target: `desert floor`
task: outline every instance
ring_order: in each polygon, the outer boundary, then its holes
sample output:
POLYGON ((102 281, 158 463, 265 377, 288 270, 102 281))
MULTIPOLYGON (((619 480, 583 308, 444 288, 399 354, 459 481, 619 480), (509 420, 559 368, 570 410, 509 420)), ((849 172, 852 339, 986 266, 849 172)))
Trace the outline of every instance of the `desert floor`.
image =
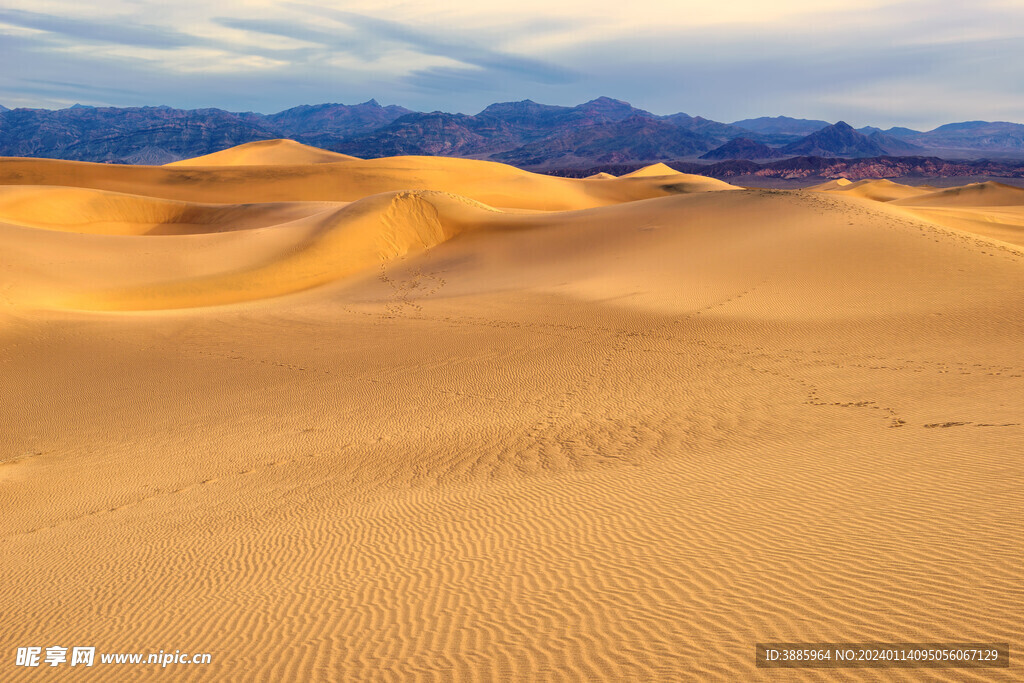
POLYGON ((842 181, 800 191, 746 190, 658 166, 624 178, 559 179, 478 161, 411 157, 362 161, 279 141, 165 167, 124 167, 28 159, 0 159, 0 679, 291 681, 374 680, 1021 680, 1024 639, 1024 408, 1024 190, 990 183, 948 189, 842 181), (767 671, 754 668, 755 642, 1002 641, 1018 656, 1010 670, 767 671), (95 646, 98 652, 208 652, 213 664, 45 670, 13 666, 17 646, 95 646))

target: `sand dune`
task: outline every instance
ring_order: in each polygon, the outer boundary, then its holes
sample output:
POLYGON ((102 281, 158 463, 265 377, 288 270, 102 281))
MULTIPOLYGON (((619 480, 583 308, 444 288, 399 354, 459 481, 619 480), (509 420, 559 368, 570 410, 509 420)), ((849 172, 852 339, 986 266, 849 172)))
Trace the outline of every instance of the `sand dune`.
MULTIPOLYGON (((753 667, 755 642, 1001 641, 1022 647, 1021 493, 1024 250, 968 226, 1019 221, 1023 205, 968 204, 960 194, 920 206, 879 198, 904 191, 876 181, 833 192, 746 190, 680 173, 592 181, 551 178, 483 162, 408 157, 338 163, 227 168, 122 168, 35 160, 0 160, 0 470, 1 647, 95 645, 100 652, 210 651, 212 665, 132 669, 132 680, 769 680, 753 667)), ((2 680, 35 680, 37 671, 0 662, 2 680)), ((963 680, 963 670, 929 669, 930 680, 963 680)), ((85 669, 82 680, 111 680, 113 667, 85 669)), ((881 680, 877 671, 847 670, 845 680, 881 680)), ((884 679, 918 680, 920 670, 890 670, 884 679)), ((1016 680, 1024 668, 1014 665, 985 680, 1016 680)), ((999 188, 962 192, 1008 199, 999 188)))
POLYGON ((868 179, 855 182, 840 184, 833 185, 815 186, 812 190, 823 191, 841 192, 849 196, 856 196, 875 201, 886 202, 923 195, 932 192, 935 188, 903 185, 886 179, 868 179))
POLYGON ((612 179, 617 177, 613 175, 605 172, 599 172, 587 177, 587 179, 612 179))
POLYGON ((903 205, 938 207, 973 207, 1018 206, 1024 205, 1024 188, 1015 187, 992 181, 972 184, 966 186, 949 188, 918 196, 914 196, 898 201, 903 205))
POLYGON ((929 207, 906 207, 909 213, 934 223, 995 240, 1018 247, 1024 247, 1024 205, 1018 206, 972 207, 964 208, 927 206, 929 207))
POLYGON ((827 191, 846 188, 852 184, 852 181, 846 178, 838 178, 838 179, 827 181, 823 183, 806 188, 807 190, 814 191, 827 191))
POLYGON ((874 202, 887 203, 905 210, 905 214, 935 224, 998 241, 1003 246, 1017 247, 1024 246, 1024 190, 993 182, 950 188, 943 190, 930 186, 906 186, 884 179, 868 179, 855 182, 839 184, 835 181, 812 187, 806 190, 860 198, 874 202))
POLYGON ((659 162, 642 168, 622 176, 623 177, 641 178, 642 177, 657 177, 675 175, 682 175, 681 172, 675 170, 663 163, 659 162))
POLYGON ((354 160, 358 158, 305 145, 291 140, 278 139, 252 142, 210 154, 169 163, 164 165, 177 167, 275 165, 320 164, 354 160))
POLYGON ((552 211, 582 209, 679 193, 737 188, 717 180, 673 172, 673 177, 634 177, 604 184, 535 174, 493 162, 437 157, 393 157, 380 159, 351 161, 340 164, 319 164, 185 168, 171 167, 135 167, 50 160, 0 158, 0 185, 37 185, 88 188, 181 201, 228 204, 307 201, 349 202, 384 192, 418 190, 450 192, 501 208, 552 211))

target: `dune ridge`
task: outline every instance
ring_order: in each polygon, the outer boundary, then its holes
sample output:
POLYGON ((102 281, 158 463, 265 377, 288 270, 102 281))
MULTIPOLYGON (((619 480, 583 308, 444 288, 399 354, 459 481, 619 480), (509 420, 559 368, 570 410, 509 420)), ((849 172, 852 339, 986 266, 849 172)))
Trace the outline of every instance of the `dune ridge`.
POLYGON ((392 191, 427 190, 450 192, 500 208, 551 211, 583 209, 685 192, 737 189, 719 180, 673 172, 672 179, 659 176, 626 178, 603 184, 536 174, 493 162, 437 157, 391 157, 379 159, 349 161, 337 164, 299 164, 268 166, 201 167, 137 167, 35 159, 0 159, 0 186, 19 185, 78 187, 180 201, 228 204, 309 201, 351 202, 373 194, 392 191))
MULTIPOLYGON (((1024 224, 1016 195, 994 186, 917 194, 883 181, 831 185, 823 191, 757 190, 676 173, 582 180, 545 177, 486 162, 408 157, 281 165, 122 168, 40 160, 0 159, 0 503, 0 647, 93 645, 100 652, 209 651, 212 665, 131 668, 134 680, 467 680, 769 680, 753 663, 755 642, 1006 642, 1017 652, 1024 643, 1021 554, 1024 363, 1024 249, 995 234, 1024 224)), ((928 669, 929 680, 1020 680, 1024 667, 1014 658, 1009 669, 928 669)), ((923 669, 849 670, 843 680, 919 680, 923 669)), ((0 679, 17 683, 39 677, 11 657, 0 665, 0 679)), ((112 668, 75 671, 84 680, 110 680, 112 668)))
POLYGON ((178 167, 229 166, 262 166, 285 165, 318 164, 357 160, 357 157, 324 150, 285 139, 275 139, 247 143, 221 151, 201 156, 168 163, 163 166, 178 167))
POLYGON ((935 188, 927 186, 910 186, 897 183, 887 179, 867 179, 860 181, 838 185, 825 184, 811 189, 817 191, 839 192, 851 196, 856 196, 875 201, 886 202, 919 196, 934 192, 935 188))
POLYGON ((624 174, 622 177, 642 178, 647 177, 656 177, 678 175, 684 175, 674 169, 663 163, 659 162, 644 167, 630 173, 624 174))

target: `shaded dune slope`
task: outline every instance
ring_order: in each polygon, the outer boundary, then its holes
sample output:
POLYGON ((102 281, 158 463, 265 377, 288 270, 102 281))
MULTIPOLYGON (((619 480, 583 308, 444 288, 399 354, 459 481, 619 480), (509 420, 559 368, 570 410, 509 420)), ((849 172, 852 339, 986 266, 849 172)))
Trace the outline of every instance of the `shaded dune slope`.
POLYGON ((58 231, 118 235, 151 235, 194 234, 260 228, 293 221, 338 206, 338 203, 318 202, 280 202, 241 204, 206 204, 159 199, 150 197, 82 188, 45 186, 0 186, 0 223, 58 231))

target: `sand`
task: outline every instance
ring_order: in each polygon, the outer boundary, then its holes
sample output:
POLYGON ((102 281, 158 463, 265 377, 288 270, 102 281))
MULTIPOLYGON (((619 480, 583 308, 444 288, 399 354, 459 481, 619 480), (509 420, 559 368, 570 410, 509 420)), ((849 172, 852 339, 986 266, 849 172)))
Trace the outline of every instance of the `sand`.
POLYGON ((659 162, 639 169, 630 173, 625 174, 621 177, 655 177, 668 176, 680 174, 681 173, 663 163, 659 162))
MULTIPOLYGON (((0 647, 2 680, 35 680, 38 671, 11 666, 16 646, 95 645, 100 652, 209 651, 213 664, 76 670, 80 680, 823 680, 820 674, 776 676, 754 668, 754 643, 768 641, 1003 641, 1022 648, 1022 519, 1024 248, 975 228, 1019 210, 1000 188, 975 203, 917 199, 883 183, 833 191, 746 190, 675 172, 596 181, 550 178, 483 161, 409 157, 286 165, 127 168, 43 160, 0 160, 0 502, 0 647)), ((843 680, 922 680, 922 670, 850 671, 843 680)), ((991 671, 975 680, 1020 680, 1021 663, 991 671)), ((964 680, 963 671, 935 669, 930 680, 964 680)))
POLYGON ((248 143, 210 154, 169 163, 164 166, 179 167, 222 166, 261 166, 332 163, 355 160, 357 157, 324 150, 285 139, 277 139, 248 143))

